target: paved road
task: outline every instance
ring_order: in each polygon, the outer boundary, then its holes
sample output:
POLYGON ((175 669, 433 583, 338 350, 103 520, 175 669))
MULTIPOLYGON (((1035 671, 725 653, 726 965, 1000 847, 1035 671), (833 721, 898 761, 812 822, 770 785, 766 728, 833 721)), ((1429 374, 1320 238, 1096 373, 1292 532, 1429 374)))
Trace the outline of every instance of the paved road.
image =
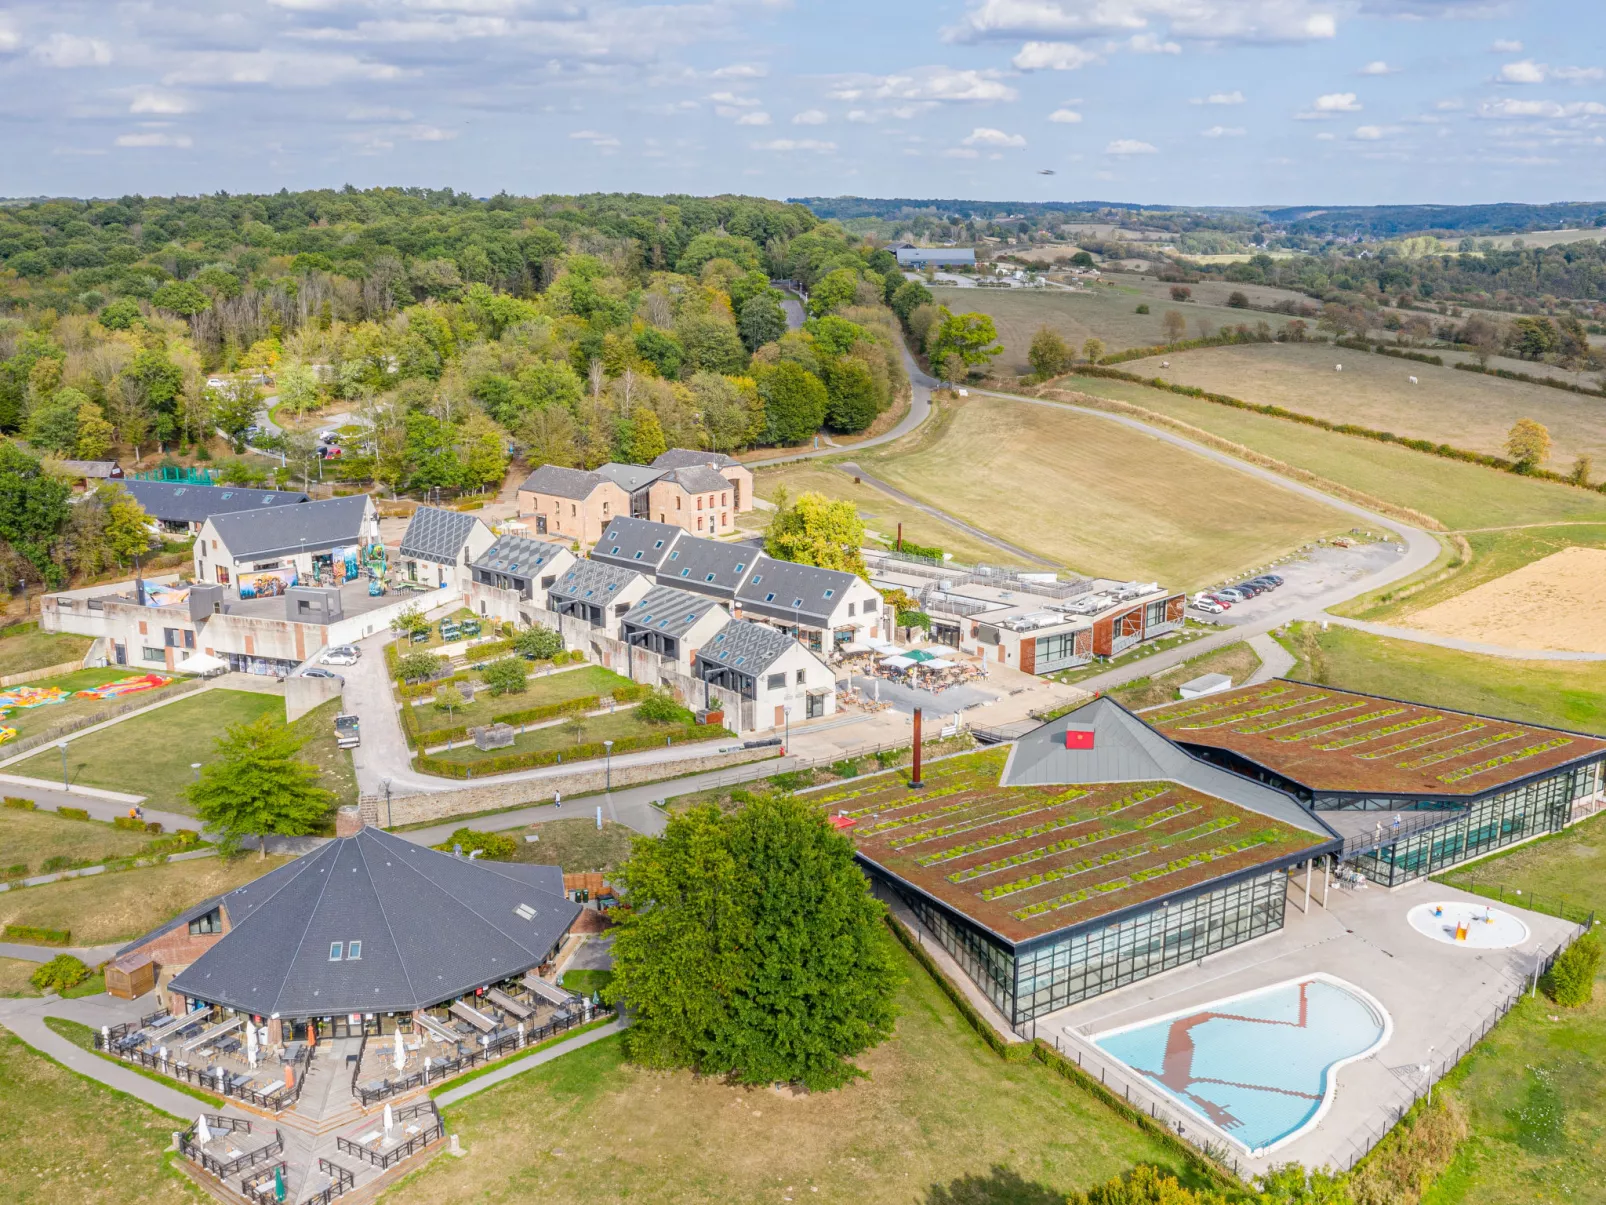
POLYGON ((806 313, 801 301, 791 294, 787 294, 782 300, 781 305, 786 317, 788 330, 797 330, 802 328, 806 319, 806 313))
POLYGON ((72 955, 91 967, 107 960, 125 943, 121 942, 87 947, 48 947, 31 945, 23 943, 0 942, 0 956, 43 964, 62 954, 72 955))
POLYGON ((1244 684, 1255 684, 1285 675, 1296 663, 1296 658, 1268 634, 1260 634, 1250 638, 1248 643, 1263 664, 1244 684))

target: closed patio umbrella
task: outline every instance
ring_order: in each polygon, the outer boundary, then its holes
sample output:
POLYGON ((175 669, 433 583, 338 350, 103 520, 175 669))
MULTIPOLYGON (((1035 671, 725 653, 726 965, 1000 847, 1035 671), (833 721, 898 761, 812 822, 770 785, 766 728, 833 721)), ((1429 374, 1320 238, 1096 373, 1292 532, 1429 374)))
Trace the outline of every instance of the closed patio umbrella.
POLYGON ((394 1035, 394 1067, 398 1071, 403 1069, 405 1061, 405 1055, 402 1036, 398 1029, 394 1035))
POLYGON ((204 1115, 198 1115, 196 1134, 196 1142, 198 1146, 203 1146, 210 1141, 212 1136, 208 1127, 205 1121, 204 1115))
POLYGON ((387 1135, 393 1127, 394 1123, 392 1106, 388 1103, 384 1106, 383 1119, 383 1127, 387 1135))

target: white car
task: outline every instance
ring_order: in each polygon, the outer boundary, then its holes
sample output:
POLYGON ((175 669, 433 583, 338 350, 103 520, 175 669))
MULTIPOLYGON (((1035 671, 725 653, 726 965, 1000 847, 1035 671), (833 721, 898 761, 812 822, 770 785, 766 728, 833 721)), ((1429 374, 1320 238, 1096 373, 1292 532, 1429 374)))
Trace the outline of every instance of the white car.
POLYGON ((354 646, 335 646, 326 651, 319 659, 322 664, 330 665, 347 666, 355 665, 360 657, 360 650, 354 646))
POLYGON ((1228 606, 1213 598, 1206 596, 1201 596, 1193 601, 1192 608, 1210 614, 1218 614, 1223 613, 1227 610, 1228 606))
POLYGON ((207 383, 207 387, 212 388, 221 388, 226 384, 222 377, 213 376, 208 378, 207 383))

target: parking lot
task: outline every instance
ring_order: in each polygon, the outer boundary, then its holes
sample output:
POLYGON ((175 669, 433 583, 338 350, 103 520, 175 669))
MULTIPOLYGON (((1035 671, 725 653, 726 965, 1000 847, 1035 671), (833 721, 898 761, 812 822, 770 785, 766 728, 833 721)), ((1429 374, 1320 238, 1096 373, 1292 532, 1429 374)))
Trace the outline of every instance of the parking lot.
POLYGON ((1217 614, 1207 614, 1190 605, 1189 614, 1227 626, 1261 623, 1269 619, 1286 620, 1311 617, 1322 608, 1317 600, 1337 586, 1362 579, 1395 562, 1404 552, 1405 544, 1392 541, 1358 542, 1346 548, 1333 545, 1321 545, 1306 553, 1268 567, 1266 571, 1284 578, 1282 586, 1233 605, 1230 610, 1217 614))

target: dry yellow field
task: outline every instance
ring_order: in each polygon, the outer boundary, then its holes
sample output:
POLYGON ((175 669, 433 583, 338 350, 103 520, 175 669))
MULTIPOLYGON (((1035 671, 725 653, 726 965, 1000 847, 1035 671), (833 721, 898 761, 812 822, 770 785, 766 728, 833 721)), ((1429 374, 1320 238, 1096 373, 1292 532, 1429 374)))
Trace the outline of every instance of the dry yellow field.
POLYGON ((947 405, 929 432, 862 456, 865 471, 1004 540, 1087 575, 1161 582, 1175 589, 1193 589, 1270 561, 1321 536, 1349 531, 1354 522, 1341 512, 1119 424, 1042 405, 980 397, 947 405))
POLYGON ((1606 653, 1606 607, 1602 600, 1602 586, 1606 581, 1606 550, 1573 546, 1408 616, 1404 625, 1457 638, 1521 648, 1606 653))
MULTIPOLYGON (((1602 400, 1546 387, 1443 367, 1327 345, 1252 344, 1204 349, 1167 355, 1168 369, 1153 357, 1121 364, 1124 370, 1261 404, 1271 404, 1336 422, 1346 422, 1501 456, 1507 433, 1519 418, 1532 418, 1548 427, 1554 444, 1551 467, 1566 470, 1580 453, 1606 460, 1606 425, 1602 400)), ((1528 365, 1529 369, 1543 374, 1545 366, 1528 365)))

